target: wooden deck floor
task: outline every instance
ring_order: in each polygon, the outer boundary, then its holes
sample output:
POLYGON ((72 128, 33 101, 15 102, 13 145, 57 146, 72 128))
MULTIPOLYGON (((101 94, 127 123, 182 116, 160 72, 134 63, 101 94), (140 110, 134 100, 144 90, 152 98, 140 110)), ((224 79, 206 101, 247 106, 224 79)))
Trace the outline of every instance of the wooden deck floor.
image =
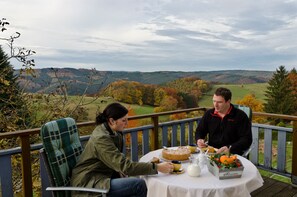
POLYGON ((263 177, 264 183, 262 187, 258 189, 251 193, 251 196, 254 197, 293 197, 297 197, 297 187, 293 187, 292 185, 282 182, 267 177, 263 177))

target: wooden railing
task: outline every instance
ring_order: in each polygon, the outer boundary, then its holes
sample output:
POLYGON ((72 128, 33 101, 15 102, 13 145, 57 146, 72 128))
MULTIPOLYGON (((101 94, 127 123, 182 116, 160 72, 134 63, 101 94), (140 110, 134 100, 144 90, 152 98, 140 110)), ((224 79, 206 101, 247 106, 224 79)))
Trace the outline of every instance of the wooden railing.
MULTIPOLYGON (((253 123, 253 148, 250 155, 250 159, 254 164, 260 168, 289 177, 291 176, 292 184, 297 184, 297 141, 296 128, 297 116, 289 116, 254 112, 252 117, 259 116, 278 118, 293 121, 293 129, 253 123), (287 138, 286 139, 287 134, 292 136, 292 141, 293 145, 292 152, 292 167, 290 173, 286 168, 286 152, 285 150, 287 138), (272 131, 276 132, 278 136, 277 145, 279 153, 281 153, 277 158, 277 167, 272 166, 272 131), (263 131, 264 135, 264 162, 259 161, 259 152, 260 138, 263 131)), ((184 145, 192 143, 195 139, 193 134, 200 117, 189 118, 175 121, 160 123, 159 117, 178 113, 198 111, 205 111, 205 108, 195 108, 191 109, 181 110, 130 117, 129 120, 151 118, 152 124, 135 128, 131 128, 124 131, 125 135, 130 134, 131 136, 131 144, 129 148, 132 152, 125 152, 126 154, 130 154, 131 160, 138 161, 140 152, 140 156, 152 150, 155 150, 163 146, 169 146, 184 145), (141 151, 139 150, 138 133, 142 133, 141 151), (170 133, 170 137, 168 139, 168 133, 170 133)), ((0 134, 0 139, 6 139, 18 137, 21 139, 21 146, 17 148, 0 151, 0 164, 1 168, 0 175, 0 181, 2 196, 11 196, 13 193, 11 156, 17 154, 21 154, 22 160, 22 186, 23 196, 33 196, 32 184, 31 151, 40 149, 42 145, 40 144, 31 145, 29 140, 31 135, 39 134, 40 128, 36 129, 32 129, 0 134)), ((77 123, 78 127, 90 126, 94 126, 94 122, 87 122, 83 123, 77 123)), ((87 140, 89 137, 83 137, 83 140, 87 140)))

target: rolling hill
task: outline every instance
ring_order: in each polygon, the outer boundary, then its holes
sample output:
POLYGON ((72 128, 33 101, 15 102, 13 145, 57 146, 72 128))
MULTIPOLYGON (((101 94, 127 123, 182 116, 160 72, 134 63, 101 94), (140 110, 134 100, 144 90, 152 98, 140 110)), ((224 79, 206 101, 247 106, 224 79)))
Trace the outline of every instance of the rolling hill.
MULTIPOLYGON (((43 69, 35 69, 35 78, 27 74, 22 74, 19 80, 19 84, 28 92, 37 93, 35 92, 48 93, 57 88, 62 86, 66 87, 69 95, 76 95, 81 94, 86 90, 86 94, 95 94, 102 88, 106 87, 110 83, 119 80, 124 80, 135 81, 146 84, 162 84, 183 77, 198 77, 209 82, 217 83, 234 84, 266 83, 274 73, 271 71, 259 71, 237 70, 207 71, 187 72, 169 71, 147 72, 136 72, 114 71, 100 71, 88 69, 60 68, 45 68, 43 69)), ((15 75, 19 74, 19 70, 15 70, 15 75)))

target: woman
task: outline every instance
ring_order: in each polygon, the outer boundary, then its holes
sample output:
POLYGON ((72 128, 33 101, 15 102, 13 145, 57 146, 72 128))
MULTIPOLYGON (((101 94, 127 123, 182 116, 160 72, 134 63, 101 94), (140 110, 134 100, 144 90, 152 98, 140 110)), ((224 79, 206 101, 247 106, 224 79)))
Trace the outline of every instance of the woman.
MULTIPOLYGON (((140 162, 133 162, 125 157, 126 156, 122 153, 123 143, 123 136, 122 132, 128 123, 128 111, 125 107, 118 103, 111 103, 96 118, 96 124, 98 125, 93 132, 82 153, 75 167, 72 172, 71 186, 107 189, 109 190, 107 196, 111 197, 116 196, 134 196, 145 197, 147 193, 147 188, 143 179, 129 176, 156 174, 159 172, 166 173, 173 171, 173 166, 171 163, 165 162, 159 164, 140 162)), ((73 193, 73 196, 94 195, 96 193, 73 193)))

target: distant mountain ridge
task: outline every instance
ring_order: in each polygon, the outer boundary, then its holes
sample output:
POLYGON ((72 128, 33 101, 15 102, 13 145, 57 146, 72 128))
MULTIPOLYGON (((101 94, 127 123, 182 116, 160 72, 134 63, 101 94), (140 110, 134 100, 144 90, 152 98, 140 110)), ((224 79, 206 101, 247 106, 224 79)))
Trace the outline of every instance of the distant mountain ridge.
MULTIPOLYGON (((20 85, 24 87, 27 92, 37 92, 48 93, 55 89, 57 86, 61 86, 61 84, 67 84, 67 90, 70 95, 82 94, 89 84, 92 85, 88 87, 87 94, 93 94, 98 93, 101 88, 105 87, 110 83, 119 80, 135 81, 146 84, 162 84, 179 78, 188 77, 198 77, 203 80, 216 83, 240 84, 261 83, 265 83, 272 77, 273 73, 272 71, 260 71, 238 70, 205 71, 190 72, 174 71, 139 72, 115 71, 100 71, 88 69, 60 68, 45 68, 43 69, 35 69, 35 78, 26 74, 22 74, 19 81, 20 85)), ((20 70, 16 70, 15 73, 18 74, 20 70)))

